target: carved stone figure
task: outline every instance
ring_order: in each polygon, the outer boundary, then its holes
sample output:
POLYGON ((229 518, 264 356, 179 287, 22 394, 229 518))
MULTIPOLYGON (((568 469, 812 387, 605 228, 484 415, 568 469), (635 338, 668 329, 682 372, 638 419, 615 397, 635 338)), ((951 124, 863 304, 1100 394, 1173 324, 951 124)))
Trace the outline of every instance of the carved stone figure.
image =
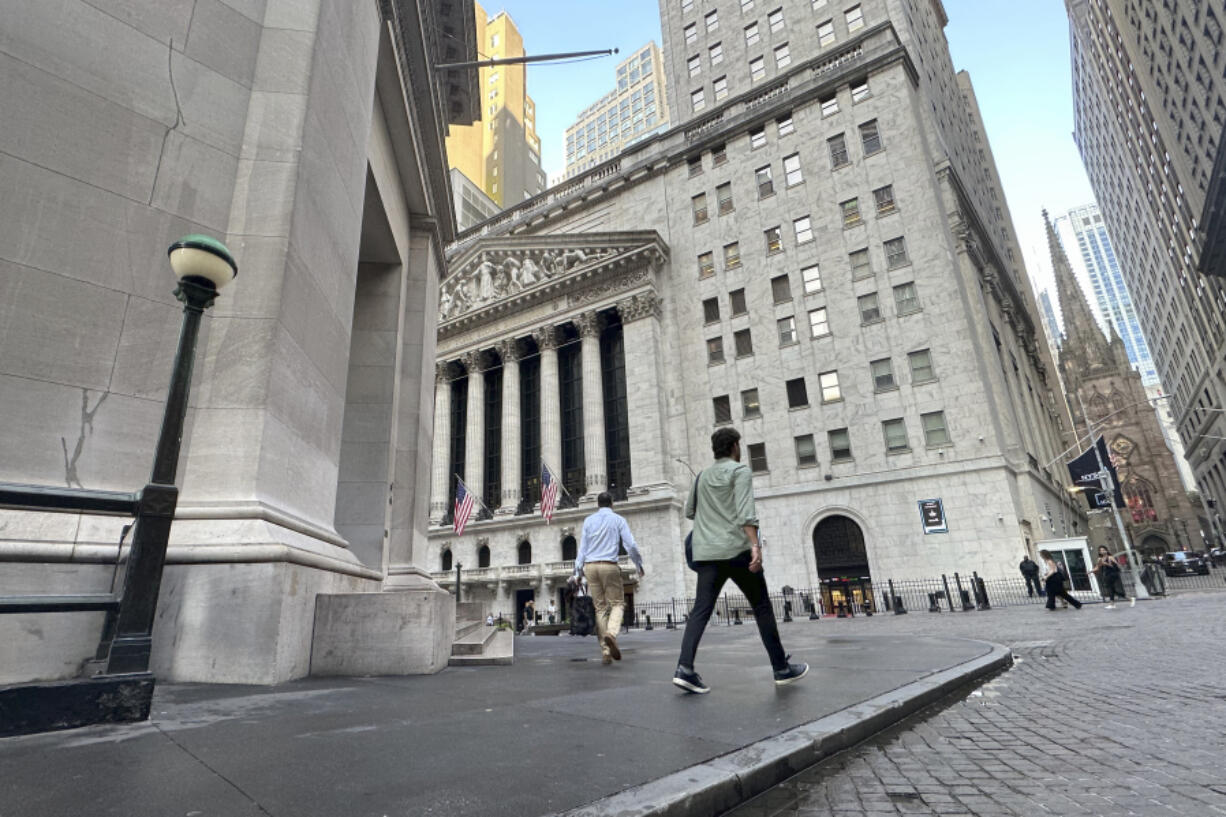
POLYGON ((487 260, 482 262, 478 268, 476 276, 478 289, 477 298, 482 302, 490 300, 494 297, 494 280, 495 266, 487 260))
POLYGON ((525 255, 520 270, 520 278, 522 286, 526 288, 536 284, 540 278, 540 270, 531 258, 525 255))

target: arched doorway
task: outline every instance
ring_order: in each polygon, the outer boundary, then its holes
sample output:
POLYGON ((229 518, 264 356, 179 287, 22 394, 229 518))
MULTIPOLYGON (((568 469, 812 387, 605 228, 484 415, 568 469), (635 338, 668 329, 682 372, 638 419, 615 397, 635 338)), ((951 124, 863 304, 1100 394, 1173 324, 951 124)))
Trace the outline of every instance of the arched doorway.
POLYGON ((1146 557, 1161 558, 1163 554, 1170 549, 1167 541, 1159 535, 1151 533, 1145 536, 1138 548, 1141 552, 1142 556, 1146 557))
POLYGON ((813 545, 819 580, 822 590, 822 603, 825 614, 862 611, 865 603, 873 604, 871 589, 871 578, 863 533, 859 525, 848 516, 832 515, 821 520, 813 530, 813 545))

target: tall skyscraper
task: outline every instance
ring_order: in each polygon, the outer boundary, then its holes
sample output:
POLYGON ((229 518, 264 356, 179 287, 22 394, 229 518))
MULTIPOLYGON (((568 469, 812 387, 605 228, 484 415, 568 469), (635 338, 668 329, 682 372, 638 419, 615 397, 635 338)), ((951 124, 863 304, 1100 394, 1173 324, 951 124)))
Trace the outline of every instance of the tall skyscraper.
POLYGON ((1200 490, 1219 502, 1226 501, 1226 295, 1220 279, 1199 274, 1205 206, 1226 116, 1226 89, 1221 6, 1208 0, 1184 0, 1177 4, 1147 0, 1065 0, 1070 19, 1076 139, 1161 382, 1172 398, 1172 412, 1200 490))
POLYGON ((1142 377, 1143 384, 1147 387, 1157 386, 1160 382, 1130 296, 1098 206, 1091 204, 1072 209, 1066 214, 1056 219, 1054 226, 1058 233, 1064 250, 1070 257, 1076 252, 1085 268, 1102 330, 1108 332, 1108 323, 1123 342, 1130 362, 1142 377))
MULTIPOLYGON (((546 177, 541 165, 541 148, 535 125, 535 104, 526 91, 526 70, 522 64, 479 68, 481 120, 469 126, 451 127, 446 142, 449 167, 458 170, 500 207, 509 207, 541 192, 546 187, 546 177)), ((523 38, 511 17, 504 11, 490 18, 479 3, 474 3, 480 59, 489 59, 525 56, 523 38)))
POLYGON ((662 54, 653 40, 617 66, 615 88, 581 113, 566 131, 566 178, 616 156, 622 149, 643 137, 667 129, 669 122, 665 76, 662 54))
POLYGON ((1062 334, 1048 290, 1044 289, 1039 294, 1038 300, 1043 323, 1053 355, 1058 351, 1062 342, 1062 334))
MULTIPOLYGON (((826 605, 867 601, 867 578, 916 577, 974 570, 994 576, 1014 575, 1019 555, 1053 534, 1050 519, 1068 501, 1060 466, 1067 412, 969 77, 951 64, 942 3, 863 0, 858 3, 664 0, 661 11, 671 127, 460 237, 441 288, 432 521, 428 559, 446 583, 445 565, 473 565, 464 594, 509 611, 534 594, 554 599, 566 580, 578 524, 599 491, 610 490, 638 536, 680 543, 686 526, 679 511, 699 468, 711 461, 710 433, 733 423, 741 433, 771 551, 773 581, 813 591, 826 605), (453 474, 486 500, 494 518, 470 522, 461 537, 446 523, 453 474), (550 527, 534 512, 543 460, 581 506, 559 510, 550 527)), ((678 547, 649 548, 647 574, 633 590, 636 601, 684 596, 692 580, 678 547)))

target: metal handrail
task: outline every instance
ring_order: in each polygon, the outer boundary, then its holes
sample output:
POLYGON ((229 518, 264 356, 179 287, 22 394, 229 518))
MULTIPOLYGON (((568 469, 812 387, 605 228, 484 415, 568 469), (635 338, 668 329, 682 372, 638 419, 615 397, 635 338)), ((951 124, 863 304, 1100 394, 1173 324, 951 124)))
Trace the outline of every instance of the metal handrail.
POLYGON ((81 512, 101 515, 132 516, 136 515, 139 498, 139 493, 24 484, 0 483, 0 509, 73 513, 81 512))
POLYGON ((120 603, 119 597, 111 594, 76 594, 72 595, 0 596, 0 614, 44 613, 65 612, 99 612, 118 611, 120 603))

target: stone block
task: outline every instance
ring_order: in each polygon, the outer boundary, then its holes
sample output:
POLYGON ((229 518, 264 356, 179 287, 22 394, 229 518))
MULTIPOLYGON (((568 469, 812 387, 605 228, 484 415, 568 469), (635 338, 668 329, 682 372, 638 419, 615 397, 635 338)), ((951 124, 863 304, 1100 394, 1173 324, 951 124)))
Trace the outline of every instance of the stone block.
POLYGON ((305 32, 315 32, 318 23, 320 0, 265 0, 264 24, 267 29, 282 28, 305 32))
POLYGON ((346 393, 346 402, 357 404, 391 404, 394 388, 394 369, 391 365, 371 366, 355 366, 351 367, 346 393))
POLYGON ((264 30, 260 40, 259 51, 252 84, 254 90, 276 94, 305 95, 309 88, 310 71, 315 45, 314 32, 287 29, 269 28, 264 30))
MULTIPOLYGON (((147 0, 90 0, 88 5, 162 43, 169 44, 171 40, 181 46, 186 41, 188 25, 191 19, 194 0, 158 0, 154 3, 147 0)), ((91 19, 87 15, 86 24, 91 19)))
MULTIPOLYGON (((85 661, 93 658, 100 639, 104 617, 103 613, 0 615, 0 684, 39 680, 52 680, 77 677, 85 661)), ((111 565, 37 564, 6 563, 0 574, 0 595, 103 593, 110 591, 111 565)))
POLYGON ((261 24, 218 0, 196 0, 184 54, 242 85, 250 87, 255 70, 257 56, 261 43, 261 24))
POLYGON ((455 633, 455 601, 452 595, 440 589, 377 593, 320 594, 316 600, 315 623, 311 655, 311 674, 316 676, 429 674, 446 667, 455 633))
POLYGON ((225 152, 176 131, 171 131, 166 135, 155 180, 151 203, 154 207, 207 227, 207 232, 215 235, 224 234, 228 225, 230 208, 233 196, 238 159, 231 153, 225 152))
POLYGON ((326 449, 319 448, 274 416, 266 414, 262 444, 260 448, 259 491, 261 498, 326 529, 333 525, 340 443, 338 439, 326 449))
POLYGON ((333 388, 320 372, 315 362, 311 360, 284 328, 278 325, 272 356, 274 362, 269 375, 267 404, 271 414, 293 429, 309 443, 323 451, 338 452, 342 431, 342 425, 345 407, 343 394, 333 388))
POLYGON ((246 159, 280 162, 295 162, 301 149, 307 102, 307 96, 299 94, 254 91, 251 96, 251 102, 245 128, 240 157, 246 159))
MULTIPOLYGON (((178 306, 152 301, 136 296, 127 298, 127 308, 110 378, 110 392, 161 402, 165 400, 173 368, 174 351, 182 321, 182 310, 178 306)), ((198 358, 203 344, 198 344, 198 358)))
POLYGON ((238 164, 234 192, 227 232, 233 234, 282 237, 289 235, 290 222, 293 217, 293 202, 297 180, 297 166, 292 163, 241 159, 238 164))

